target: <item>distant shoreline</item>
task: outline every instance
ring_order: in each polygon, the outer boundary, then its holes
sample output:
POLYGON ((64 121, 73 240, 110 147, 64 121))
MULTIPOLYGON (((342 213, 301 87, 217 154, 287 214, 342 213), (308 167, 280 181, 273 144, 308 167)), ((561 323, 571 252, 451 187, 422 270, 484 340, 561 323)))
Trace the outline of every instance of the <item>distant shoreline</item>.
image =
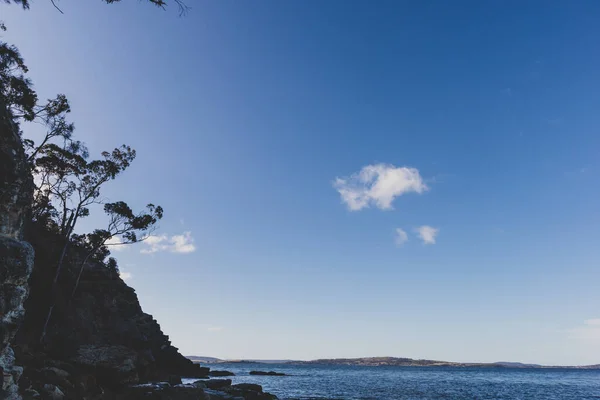
POLYGON ((485 368, 516 368, 525 369, 529 368, 540 369, 583 369, 585 370, 600 369, 600 364, 576 366, 555 366, 514 362, 474 363, 451 362, 445 361, 389 357, 344 358, 330 359, 320 359, 307 361, 295 360, 262 360, 258 359, 244 360, 226 360, 212 357, 194 356, 188 356, 186 357, 196 363, 210 364, 229 363, 252 363, 275 364, 308 365, 362 366, 369 367, 393 366, 416 367, 461 367, 466 368, 470 367, 485 368))

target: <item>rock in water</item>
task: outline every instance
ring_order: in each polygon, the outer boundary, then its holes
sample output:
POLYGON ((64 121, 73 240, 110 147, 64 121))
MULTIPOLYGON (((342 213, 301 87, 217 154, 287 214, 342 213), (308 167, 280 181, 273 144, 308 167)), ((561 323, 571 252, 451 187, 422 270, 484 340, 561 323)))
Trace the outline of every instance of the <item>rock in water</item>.
POLYGON ((28 294, 28 279, 33 267, 34 255, 32 247, 27 243, 22 241, 25 223, 29 216, 33 193, 33 180, 28 168, 22 144, 16 127, 5 105, 0 102, 0 370, 3 376, 0 398, 13 400, 20 399, 17 382, 22 373, 22 368, 14 365, 14 353, 10 345, 24 316, 24 302, 28 294))
POLYGON ((214 370, 209 372, 209 376, 215 377, 234 376, 236 375, 233 372, 227 371, 214 370))
POLYGON ((273 371, 266 372, 264 371, 251 371, 250 370, 249 375, 269 376, 286 376, 286 374, 273 371))

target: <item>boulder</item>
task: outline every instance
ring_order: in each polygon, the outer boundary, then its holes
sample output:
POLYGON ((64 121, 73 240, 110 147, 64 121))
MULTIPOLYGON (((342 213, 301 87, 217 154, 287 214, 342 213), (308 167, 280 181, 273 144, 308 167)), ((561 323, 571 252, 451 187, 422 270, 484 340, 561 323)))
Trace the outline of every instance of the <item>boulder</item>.
POLYGON ((229 379, 210 379, 204 382, 207 388, 215 390, 220 389, 231 386, 233 380, 229 379))
POLYGON ((261 385, 255 384, 246 383, 242 383, 240 384, 232 385, 232 389, 247 391, 263 392, 263 389, 261 385))
POLYGON ((273 400, 278 398, 276 396, 268 393, 264 393, 261 385, 253 384, 243 383, 241 384, 237 384, 230 387, 224 389, 224 391, 233 396, 242 398, 245 400, 273 400))

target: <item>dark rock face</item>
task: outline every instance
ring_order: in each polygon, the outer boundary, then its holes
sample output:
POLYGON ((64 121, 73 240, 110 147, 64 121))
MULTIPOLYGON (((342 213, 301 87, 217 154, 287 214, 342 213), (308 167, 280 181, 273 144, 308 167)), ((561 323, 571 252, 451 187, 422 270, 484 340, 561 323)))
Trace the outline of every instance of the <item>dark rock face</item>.
MULTIPOLYGON (((102 265, 90 263, 86 266, 79 289, 72 300, 67 295, 58 299, 57 308, 49 325, 44 345, 40 347, 40 333, 51 298, 49 293, 50 283, 55 272, 56 259, 52 253, 57 245, 31 230, 25 233, 25 226, 29 224, 34 185, 17 127, 5 105, 0 103, 0 371, 3 375, 0 390, 0 399, 20 399, 17 383, 22 374, 21 389, 29 397, 82 399, 84 394, 95 393, 142 381, 161 380, 180 383, 180 377, 207 377, 209 369, 194 364, 178 353, 153 317, 142 311, 135 292, 117 276, 102 265), (15 352, 19 362, 25 369, 15 366, 15 352), (28 296, 28 281, 31 286, 31 297, 24 303, 28 296), (25 236, 32 244, 22 241, 25 236), (33 249, 39 250, 35 257, 33 249)), ((79 267, 77 250, 73 249, 61 275, 71 280, 57 290, 70 295, 72 279, 79 267)))
POLYGON ((2 385, 0 389, 0 398, 9 399, 20 399, 17 383, 23 369, 14 365, 15 358, 11 343, 24 316, 24 302, 28 294, 28 279, 32 269, 34 256, 32 247, 27 243, 22 241, 25 223, 28 219, 33 195, 33 181, 27 165, 18 130, 4 104, 0 102, 0 370, 2 374, 2 385))
MULTIPOLYGON (((101 264, 91 263, 87 265, 74 298, 55 315, 49 325, 44 349, 36 348, 38 335, 30 335, 43 313, 35 313, 36 309, 43 309, 43 298, 36 298, 36 288, 45 282, 40 275, 49 267, 37 259, 32 279, 32 297, 27 304, 28 310, 24 327, 17 336, 17 354, 26 367, 24 376, 30 379, 32 388, 39 391, 42 384, 49 382, 40 372, 50 366, 55 366, 70 373, 69 384, 57 384, 69 399, 80 399, 92 393, 107 391, 119 392, 126 386, 143 382, 164 381, 174 384, 181 383, 180 377, 208 377, 209 368, 200 367, 181 355, 163 332, 155 319, 142 311, 134 290, 128 286, 114 273, 101 264)), ((73 262, 64 266, 66 277, 74 271, 73 262)))

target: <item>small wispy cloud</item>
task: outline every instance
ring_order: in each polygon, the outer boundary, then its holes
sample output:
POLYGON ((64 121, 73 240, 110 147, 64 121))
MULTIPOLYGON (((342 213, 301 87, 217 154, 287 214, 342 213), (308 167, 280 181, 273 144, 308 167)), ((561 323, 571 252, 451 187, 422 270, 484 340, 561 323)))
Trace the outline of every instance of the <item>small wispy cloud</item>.
POLYGON ((116 236, 114 236, 107 240, 105 244, 107 245, 110 251, 121 251, 126 249, 127 245, 124 245, 120 237, 116 236))
POLYGON ((416 231, 420 239, 422 240, 425 245, 434 244, 436 243, 436 238, 439 232, 439 229, 426 225, 424 225, 417 228, 416 227, 416 231))
POLYGON ((131 279, 133 276, 131 273, 127 272, 123 272, 122 270, 119 274, 121 278, 123 281, 127 281, 131 279))
POLYGON ((146 254, 151 254, 163 251, 175 253, 181 253, 181 254, 194 252, 196 248, 194 244, 194 239, 190 231, 187 231, 182 234, 170 236, 164 235, 152 235, 142 242, 147 247, 141 250, 141 253, 146 254))
POLYGON ((510 96, 512 95, 512 91, 511 88, 505 88, 501 90, 501 93, 505 95, 510 96))
POLYGON ((357 211, 373 205, 382 210, 388 210, 393 208, 392 204, 395 198, 407 193, 422 193, 428 189, 419 172, 416 168, 402 167, 396 167, 390 164, 375 164, 365 166, 357 173, 352 174, 348 177, 336 178, 333 183, 333 187, 339 192, 342 202, 346 204, 349 210, 353 211, 357 211))
POLYGON ((408 237, 407 232, 400 228, 397 228, 395 234, 395 240, 396 246, 401 247, 404 243, 408 241, 408 237))
POLYGON ((220 332, 226 329, 224 328, 226 327, 221 326, 204 323, 195 323, 191 325, 195 326, 194 327, 204 331, 213 332, 220 332))

